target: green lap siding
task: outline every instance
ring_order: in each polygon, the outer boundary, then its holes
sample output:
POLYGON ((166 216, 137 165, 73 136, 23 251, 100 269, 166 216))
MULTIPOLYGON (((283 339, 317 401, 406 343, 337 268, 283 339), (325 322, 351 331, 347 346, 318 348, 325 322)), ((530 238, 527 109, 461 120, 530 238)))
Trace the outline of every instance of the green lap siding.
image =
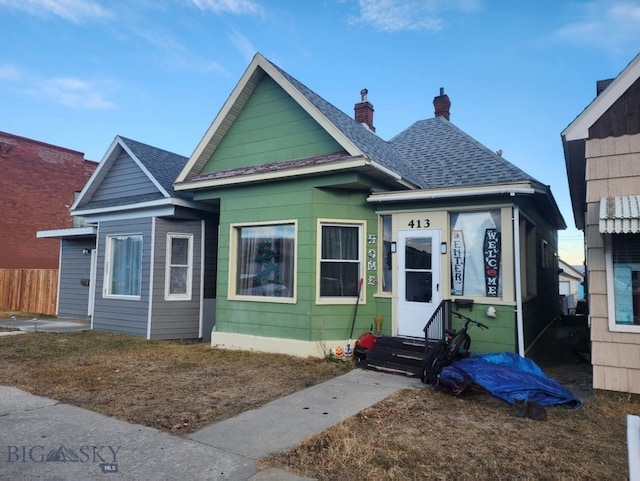
MULTIPOLYGON (((309 341, 318 340, 346 339, 350 333, 355 300, 346 305, 316 305, 316 250, 318 219, 366 221, 365 242, 368 234, 377 234, 377 218, 373 209, 366 201, 368 190, 350 191, 314 187, 318 184, 318 179, 303 179, 292 182, 283 182, 222 190, 215 193, 202 193, 197 195, 201 198, 220 197, 220 215, 218 295, 216 317, 216 331, 309 341), (297 300, 296 304, 232 300, 228 299, 230 224, 281 221, 297 221, 296 253, 297 257, 297 300)), ((354 336, 369 330, 374 315, 379 313, 385 316, 390 329, 390 300, 383 299, 380 308, 374 295, 377 290, 376 286, 366 287, 366 281, 363 287, 367 289, 366 302, 359 306, 357 323, 354 336)), ((351 173, 348 179, 337 176, 331 181, 339 183, 358 178, 351 173)), ((366 247, 362 259, 366 266, 366 247)))
POLYGON ((218 146, 211 158, 203 168, 202 173, 259 165, 272 162, 303 158, 338 152, 344 150, 333 138, 279 86, 269 77, 265 77, 260 82, 218 146))

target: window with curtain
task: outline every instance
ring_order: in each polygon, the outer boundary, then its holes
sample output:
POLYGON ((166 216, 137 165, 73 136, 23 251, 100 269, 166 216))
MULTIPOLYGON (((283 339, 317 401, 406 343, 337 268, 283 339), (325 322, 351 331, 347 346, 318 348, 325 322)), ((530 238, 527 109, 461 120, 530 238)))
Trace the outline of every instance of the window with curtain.
POLYGON ((362 274, 362 225, 334 224, 321 224, 320 275, 320 297, 357 297, 359 281, 362 274))
POLYGON ((143 235, 115 235, 106 237, 106 255, 107 261, 106 265, 105 288, 106 296, 133 297, 139 298, 141 294, 142 262, 142 255, 143 235))
POLYGON ((296 228, 294 223, 281 224, 240 226, 234 226, 234 239, 236 262, 235 295, 293 299, 295 290, 295 242, 296 228))
POLYGON ((451 226, 451 295, 458 296, 485 297, 494 297, 498 298, 502 296, 501 241, 501 214, 499 210, 452 213, 450 218, 451 226))
POLYGON ((179 234, 169 233, 167 236, 167 251, 165 281, 165 299, 170 300, 191 300, 193 248, 193 236, 190 234, 179 234))
POLYGON ((609 298, 609 321, 614 331, 621 327, 625 330, 640 331, 640 234, 613 234, 610 239, 608 253, 608 270, 610 270, 608 292, 614 292, 609 298))

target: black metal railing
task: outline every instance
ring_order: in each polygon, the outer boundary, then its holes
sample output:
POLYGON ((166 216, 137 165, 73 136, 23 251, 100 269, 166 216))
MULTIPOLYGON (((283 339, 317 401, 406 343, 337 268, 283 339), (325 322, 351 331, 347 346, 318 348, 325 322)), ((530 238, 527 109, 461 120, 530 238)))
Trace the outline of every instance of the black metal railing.
POLYGON ((445 334, 445 330, 451 328, 451 300, 443 300, 437 308, 426 324, 423 330, 425 334, 425 342, 428 347, 444 339, 445 334))

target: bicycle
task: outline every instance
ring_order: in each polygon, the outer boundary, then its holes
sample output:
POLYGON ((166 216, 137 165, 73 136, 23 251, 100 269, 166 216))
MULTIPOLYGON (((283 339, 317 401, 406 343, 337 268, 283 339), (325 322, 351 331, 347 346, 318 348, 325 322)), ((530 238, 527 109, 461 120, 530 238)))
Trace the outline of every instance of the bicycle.
POLYGON ((432 384, 437 382, 440 373, 443 367, 449 365, 458 360, 469 356, 471 341, 468 331, 470 325, 475 325, 482 329, 489 329, 489 327, 482 323, 474 320, 456 311, 450 312, 465 321, 464 326, 459 330, 445 329, 445 339, 432 346, 425 355, 423 363, 421 381, 427 384, 432 384))

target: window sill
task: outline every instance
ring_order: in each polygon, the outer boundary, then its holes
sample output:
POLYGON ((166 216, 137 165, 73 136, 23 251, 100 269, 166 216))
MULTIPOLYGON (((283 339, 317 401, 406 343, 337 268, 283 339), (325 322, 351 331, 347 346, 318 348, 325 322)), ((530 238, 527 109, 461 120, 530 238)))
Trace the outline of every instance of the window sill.
POLYGON ((298 300, 295 298, 289 298, 258 296, 245 296, 229 295, 228 300, 231 301, 249 302, 270 303, 291 304, 295 304, 298 300))
POLYGON ((103 295, 104 300, 105 299, 124 300, 138 301, 141 300, 141 296, 136 296, 116 295, 103 295))

